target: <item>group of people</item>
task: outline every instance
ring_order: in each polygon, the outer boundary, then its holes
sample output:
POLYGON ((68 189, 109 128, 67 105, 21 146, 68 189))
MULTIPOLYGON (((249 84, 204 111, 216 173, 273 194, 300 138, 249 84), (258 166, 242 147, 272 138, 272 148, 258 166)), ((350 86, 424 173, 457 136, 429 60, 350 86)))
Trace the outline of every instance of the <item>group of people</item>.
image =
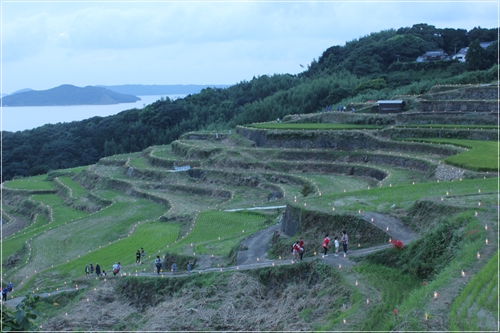
MULTIPOLYGON (((342 238, 341 236, 340 242, 342 243, 344 254, 347 255, 348 237, 348 236, 345 230, 342 233, 342 238)), ((323 256, 328 256, 328 254, 327 254, 330 244, 330 239, 328 234, 326 234, 324 239, 322 243, 323 250, 324 252, 323 256)), ((339 248, 340 246, 337 235, 334 238, 335 253, 333 254, 338 257, 339 248)))
MULTIPOLYGON (((158 274, 160 274, 161 270, 162 266, 163 268, 163 263, 160 257, 161 256, 157 256, 155 260, 155 265, 157 273, 158 274)), ((176 274, 177 270, 177 265, 174 260, 171 266, 171 272, 174 274, 176 274)), ((187 271, 189 275, 193 266, 194 265, 190 262, 188 262, 187 267, 187 271)))
MULTIPOLYGON (((338 237, 334 237, 334 241, 335 251, 334 256, 338 256, 340 245, 341 242, 343 248, 344 254, 347 255, 348 237, 347 233, 344 229, 340 240, 340 244, 338 237)), ((304 242, 303 238, 298 239, 292 246, 293 259, 295 260, 299 259, 302 260, 304 252, 305 252, 304 247, 304 242)), ((324 239, 322 243, 323 252, 323 256, 328 256, 327 252, 330 247, 330 243, 331 241, 328 234, 326 234, 324 239)))
POLYGON ((305 252, 304 247, 304 242, 303 238, 301 238, 293 244, 292 251, 294 260, 300 259, 301 260, 302 260, 304 252, 305 252))
POLYGON ((2 301, 7 301, 7 297, 8 293, 13 291, 13 284, 12 282, 8 282, 10 283, 5 287, 2 288, 2 301))
POLYGON ((87 278, 95 273, 96 273, 97 277, 104 276, 106 276, 106 274, 105 270, 102 270, 101 272, 101 268, 99 264, 97 262, 95 268, 94 266, 91 262, 90 264, 86 265, 85 269, 85 273, 87 278))
POLYGON ((145 251, 141 246, 141 251, 137 250, 136 253, 136 265, 140 265, 145 261, 145 257, 146 255, 145 251), (142 261, 141 259, 142 257, 142 261))

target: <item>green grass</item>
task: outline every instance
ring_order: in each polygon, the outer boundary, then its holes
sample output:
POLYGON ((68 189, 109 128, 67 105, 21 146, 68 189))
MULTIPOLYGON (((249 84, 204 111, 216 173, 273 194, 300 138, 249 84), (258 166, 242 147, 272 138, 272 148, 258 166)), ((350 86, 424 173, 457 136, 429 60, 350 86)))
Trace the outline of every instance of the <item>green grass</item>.
POLYGON ((54 194, 46 194, 42 195, 34 195, 32 200, 44 203, 52 208, 54 220, 51 222, 43 216, 39 215, 36 222, 14 235, 3 240, 2 245, 3 256, 6 257, 11 255, 18 251, 26 241, 49 230, 57 227, 72 220, 76 220, 89 215, 89 214, 63 205, 63 201, 62 198, 54 194))
POLYGON ((424 183, 404 184, 390 187, 386 185, 368 190, 361 190, 336 194, 331 194, 313 197, 307 201, 313 207, 319 207, 324 208, 332 205, 337 209, 352 211, 356 211, 360 209, 364 211, 372 211, 385 212, 389 211, 392 204, 395 204, 397 208, 409 208, 417 200, 427 197, 442 197, 444 201, 448 202, 446 191, 451 195, 476 194, 480 189, 482 193, 495 192, 498 188, 498 178, 488 178, 484 179, 465 179, 461 181, 424 183))
POLYGON ((151 168, 150 164, 149 166, 145 157, 134 157, 136 158, 131 158, 129 165, 135 168, 142 169, 146 169, 151 168))
POLYGON ((170 246, 171 250, 177 250, 182 251, 187 249, 191 255, 193 253, 200 254, 227 255, 231 249, 241 240, 264 227, 265 216, 256 213, 243 211, 239 212, 208 211, 200 213, 193 230, 174 245, 170 246))
MULTIPOLYGON (((444 267, 440 270, 438 275, 432 281, 428 281, 427 285, 413 290, 409 294, 400 305, 400 314, 397 321, 392 323, 388 323, 384 330, 391 331, 398 327, 404 331, 425 331, 425 319, 424 314, 428 313, 431 319, 435 314, 428 310, 431 306, 433 291, 440 291, 444 288, 447 288, 455 279, 460 277, 461 270, 466 269, 477 262, 476 254, 484 245, 484 230, 482 231, 476 218, 469 216, 465 222, 461 221, 466 213, 462 213, 457 215, 455 222, 461 224, 466 223, 465 230, 472 230, 477 229, 480 231, 472 237, 465 237, 457 248, 452 260, 444 267), (403 322, 405 326, 401 328, 403 322)), ((448 314, 448 308, 444 311, 448 314)))
POLYGON ((54 268, 53 273, 60 274, 71 277, 84 276, 84 267, 91 262, 95 265, 99 263, 101 268, 111 273, 112 264, 120 260, 122 266, 132 265, 132 267, 124 268, 124 272, 135 273, 135 269, 142 270, 145 268, 149 271, 152 266, 155 256, 163 252, 168 244, 172 244, 178 236, 180 228, 179 224, 168 224, 155 221, 153 222, 141 223, 131 235, 121 240, 95 250, 67 263, 54 268), (146 262, 152 265, 135 266, 136 253, 142 246, 146 252, 147 257, 146 262))
POLYGON ((384 126, 370 125, 342 124, 323 123, 262 123, 258 124, 250 124, 244 126, 262 129, 267 129, 290 130, 359 130, 370 129, 368 130, 382 129, 384 126))
POLYGON ((457 331, 479 331, 488 328, 481 325, 484 319, 478 321, 479 315, 479 310, 483 309, 483 317, 486 309, 487 315, 491 318, 496 318, 498 311, 498 249, 495 255, 469 282, 465 288, 461 293, 452 303, 450 315, 450 330, 457 331))
POLYGON ((404 141, 416 141, 443 144, 450 144, 469 149, 469 150, 453 156, 449 157, 444 160, 445 163, 466 169, 477 171, 498 171, 499 149, 499 143, 495 141, 466 140, 450 139, 437 139, 407 139, 404 141))
POLYGON ((37 190, 54 190, 55 188, 54 184, 50 181, 46 181, 47 175, 37 175, 39 176, 34 176, 26 178, 19 179, 15 179, 10 181, 6 181, 3 185, 7 188, 14 189, 37 190))
POLYGON ((378 331, 386 329, 388 323, 394 321, 394 314, 393 310, 397 308, 403 301, 406 295, 413 289, 420 285, 420 281, 414 277, 403 274, 397 269, 370 264, 364 264, 355 268, 355 270, 363 275, 373 287, 380 291, 380 300, 371 300, 372 309, 366 317, 364 321, 356 328, 362 331, 378 331))
POLYGON ((64 184, 72 189, 72 196, 75 197, 81 197, 87 194, 88 190, 84 188, 78 183, 71 179, 71 177, 67 176, 62 176, 57 178, 64 184))
POLYGON ((406 125, 394 126, 397 128, 420 128, 441 129, 494 129, 498 129, 498 126, 494 125, 463 125, 437 124, 424 124, 420 125, 406 125))

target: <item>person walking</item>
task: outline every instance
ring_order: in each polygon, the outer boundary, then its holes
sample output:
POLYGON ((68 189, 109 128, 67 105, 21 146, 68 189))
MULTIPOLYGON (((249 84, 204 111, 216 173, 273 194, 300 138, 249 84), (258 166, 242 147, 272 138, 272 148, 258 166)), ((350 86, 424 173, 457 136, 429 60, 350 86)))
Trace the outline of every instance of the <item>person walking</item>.
POLYGON ((7 287, 4 287, 2 290, 2 300, 3 302, 7 301, 7 297, 8 291, 7 287))
POLYGON ((175 274, 177 269, 177 266, 175 262, 174 261, 171 267, 172 273, 175 274))
POLYGON ((94 267, 92 263, 90 263, 90 275, 93 275, 94 271, 94 267))
POLYGON ((344 229, 343 234, 341 240, 343 247, 344 253, 346 256, 347 252, 348 240, 348 236, 345 230, 344 229))
POLYGON ((85 270, 86 277, 88 278, 88 277, 90 273, 90 269, 88 265, 86 265, 85 270))
POLYGON ((145 262, 146 253, 144 249, 141 247, 141 255, 142 259, 141 264, 145 262))
POLYGON ((304 252, 305 252, 304 246, 304 242, 303 238, 300 238, 299 243, 299 250, 300 260, 302 260, 304 252))
POLYGON ((155 264, 157 272, 157 274, 160 274, 161 266, 162 268, 162 263, 160 257, 161 256, 157 256, 157 258, 155 260, 155 264))
POLYGON ((11 282, 10 281, 7 287, 8 291, 8 292, 12 292, 13 290, 13 283, 11 282))
POLYGON ((121 265, 119 261, 117 264, 116 262, 113 266, 113 272, 114 276, 118 275, 121 269, 121 265))
POLYGON ((299 241, 295 241, 297 242, 293 245, 293 251, 292 249, 293 255, 293 260, 297 260, 298 259, 300 254, 299 251, 300 253, 299 241))
POLYGON ((140 265, 141 263, 141 254, 139 250, 137 250, 136 255, 136 265, 140 265))
POLYGON ((335 250, 335 254, 333 255, 338 256, 339 246, 339 244, 338 237, 335 237, 334 240, 335 250))
POLYGON ((324 256, 328 256, 328 254, 327 253, 330 240, 330 237, 329 239, 328 234, 326 234, 323 242, 322 245, 324 252, 324 256))
POLYGON ((192 263, 190 262, 188 262, 187 267, 188 274, 192 273, 191 272, 192 267, 192 263))
POLYGON ((98 278, 101 274, 101 269, 99 264, 97 262, 96 264, 95 271, 98 278))

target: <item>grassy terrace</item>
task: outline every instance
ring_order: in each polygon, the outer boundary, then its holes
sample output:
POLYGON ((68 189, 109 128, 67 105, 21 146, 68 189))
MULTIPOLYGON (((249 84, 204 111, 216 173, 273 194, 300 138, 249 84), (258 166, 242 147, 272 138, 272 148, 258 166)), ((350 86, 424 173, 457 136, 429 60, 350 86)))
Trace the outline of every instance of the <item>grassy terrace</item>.
POLYGON ((373 130, 382 129, 384 126, 370 125, 342 124, 323 123, 260 123, 256 124, 245 125, 248 127, 263 129, 293 130, 373 130))
POLYGON ((378 187, 367 190, 350 191, 349 192, 325 195, 304 199, 310 205, 318 209, 323 210, 334 209, 344 211, 366 211, 389 212, 390 208, 393 204, 400 208, 404 208, 408 209, 415 201, 425 197, 434 197, 445 202, 453 201, 452 196, 461 195, 472 195, 480 193, 493 193, 498 190, 498 178, 488 178, 484 179, 467 179, 452 182, 418 183, 406 185, 388 186, 378 187))
POLYGON ((17 179, 5 182, 4 185, 7 188, 13 189, 34 190, 55 190, 55 187, 53 183, 49 181, 46 181, 47 175, 38 175, 40 176, 35 176, 27 178, 17 179))
POLYGON ((399 128, 418 128, 427 129, 425 128, 432 129, 481 129, 494 130, 498 130, 498 126, 494 125, 460 125, 452 124, 454 125, 446 124, 422 124, 420 125, 399 125, 394 127, 399 128))
POLYGON ((186 233, 180 240, 170 247, 169 251, 179 252, 191 255, 194 253, 200 254, 227 255, 231 249, 237 245, 242 239, 266 226, 265 223, 266 217, 258 213, 252 212, 231 212, 207 211, 200 214, 192 228, 192 232, 186 233))
MULTIPOLYGON (((66 194, 18 194, 49 207, 51 219, 40 213, 30 226, 2 240, 3 257, 16 256, 20 259, 15 267, 4 268, 4 279, 16 280, 15 296, 35 289, 48 291, 68 285, 83 284, 99 288, 101 280, 85 280, 84 266, 91 262, 111 273, 112 263, 121 261, 124 273, 141 273, 136 279, 145 285, 155 280, 142 275, 153 272, 153 257, 169 254, 196 257, 208 267, 221 263, 221 267, 228 264, 244 238, 276 222, 283 210, 224 212, 223 209, 289 205, 304 208, 313 217, 324 218, 323 213, 334 214, 366 212, 393 213, 421 234, 422 240, 409 243, 404 251, 397 253, 390 249, 374 253, 379 259, 363 257, 341 270, 335 264, 322 269, 330 281, 331 289, 317 288, 314 276, 308 277, 308 290, 317 297, 303 304, 297 316, 301 327, 316 330, 355 331, 432 330, 427 324, 435 318, 443 318, 438 330, 479 330, 493 327, 491 323, 482 326, 482 315, 490 317, 498 312, 498 287, 492 283, 498 271, 492 247, 497 245, 494 236, 498 229, 493 207, 498 205, 498 179, 471 172, 463 180, 437 181, 433 168, 443 156, 427 154, 424 148, 416 153, 385 152, 367 150, 339 151, 324 149, 281 149, 249 147, 250 141, 233 133, 217 139, 212 131, 205 139, 201 135, 195 140, 180 139, 186 154, 203 157, 192 159, 204 168, 193 167, 193 172, 170 173, 171 164, 156 160, 155 167, 149 163, 155 157, 178 161, 182 160, 169 146, 155 146, 138 153, 116 155, 105 160, 127 162, 134 168, 135 175, 127 175, 124 167, 115 163, 104 163, 91 166, 92 173, 84 172, 74 179, 68 172, 77 173, 89 167, 61 170, 58 180, 46 181, 46 175, 6 182, 5 187, 28 190, 54 190, 56 181, 70 189, 75 200, 67 200, 66 194), (422 284, 422 278, 410 272, 412 267, 431 263, 441 244, 450 237, 454 239, 439 264, 440 268, 425 278, 426 286, 422 284), (341 175, 321 165, 350 165, 354 169, 363 166, 389 175, 380 182, 373 175, 344 171, 341 175), (93 205, 89 192, 113 203, 92 214, 70 207, 82 204, 93 205), (434 211, 423 211, 416 222, 412 214, 418 201, 446 208, 449 215, 434 211), (135 252, 142 247, 147 251, 146 265, 135 266, 135 252), (431 300, 434 289, 451 296, 443 303, 431 300), (78 181, 91 180, 95 187, 88 191, 78 181), (312 184, 312 192, 304 197, 301 192, 306 184, 312 184), (489 260, 486 266, 475 257, 479 251, 489 260), (460 279, 459 274, 462 269, 470 273, 471 280, 460 279), (316 305, 327 297, 327 314, 324 307, 316 305), (425 243, 429 237, 437 237, 433 243, 425 243), (269 195, 284 194, 269 201, 269 195), (484 245, 487 236, 494 245, 484 245), (369 157, 362 162, 362 153, 369 157), (167 201, 159 204, 158 197, 167 201), (487 223, 492 231, 484 230, 487 223), (393 309, 400 311, 395 317, 393 309)), ((462 146, 469 150, 445 160, 461 157, 466 170, 498 170, 498 142, 419 138, 406 141, 462 146)), ((383 126, 272 123, 252 125, 256 128, 294 130, 377 129, 383 126)), ((274 283, 267 272, 276 267, 254 272, 261 283, 274 283)), ((191 297, 189 287, 181 293, 169 295, 169 299, 184 306, 179 296, 191 297)), ((210 309, 219 310, 222 295, 214 294, 210 309)), ((268 293, 261 302, 285 304, 286 298, 272 299, 268 293)), ((208 273, 186 277, 201 285, 208 273)), ((288 278, 287 288, 302 288, 297 280, 288 278)), ((246 287, 231 280, 239 277, 227 274, 235 290, 246 287)), ((307 250, 316 251, 317 244, 306 238, 307 250)), ((207 277, 208 285, 215 294, 220 287, 207 277)), ((285 278, 297 267, 279 268, 285 278)), ((231 303, 237 309, 240 299, 232 297, 231 303)), ((284 257, 291 256, 288 248, 284 257)))
POLYGON ((436 144, 448 144, 466 148, 469 150, 453 156, 447 157, 444 161, 449 164, 463 168, 478 171, 498 171, 499 169, 498 163, 499 159, 499 142, 490 141, 470 140, 446 139, 441 139, 438 138, 434 139, 408 139, 404 141, 411 141, 426 142, 436 144))

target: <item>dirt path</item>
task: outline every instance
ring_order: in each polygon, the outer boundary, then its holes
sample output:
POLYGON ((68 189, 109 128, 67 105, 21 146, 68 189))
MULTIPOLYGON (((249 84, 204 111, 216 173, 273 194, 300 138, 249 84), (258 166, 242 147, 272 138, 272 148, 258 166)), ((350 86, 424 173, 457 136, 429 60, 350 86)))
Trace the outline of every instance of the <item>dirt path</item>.
POLYGON ((237 265, 245 265, 253 263, 256 263, 257 257, 260 260, 268 260, 267 253, 271 247, 271 243, 270 240, 275 232, 281 229, 281 224, 275 224, 275 225, 259 231, 248 237, 244 239, 241 243, 241 247, 247 249, 238 251, 237 260, 237 265))

